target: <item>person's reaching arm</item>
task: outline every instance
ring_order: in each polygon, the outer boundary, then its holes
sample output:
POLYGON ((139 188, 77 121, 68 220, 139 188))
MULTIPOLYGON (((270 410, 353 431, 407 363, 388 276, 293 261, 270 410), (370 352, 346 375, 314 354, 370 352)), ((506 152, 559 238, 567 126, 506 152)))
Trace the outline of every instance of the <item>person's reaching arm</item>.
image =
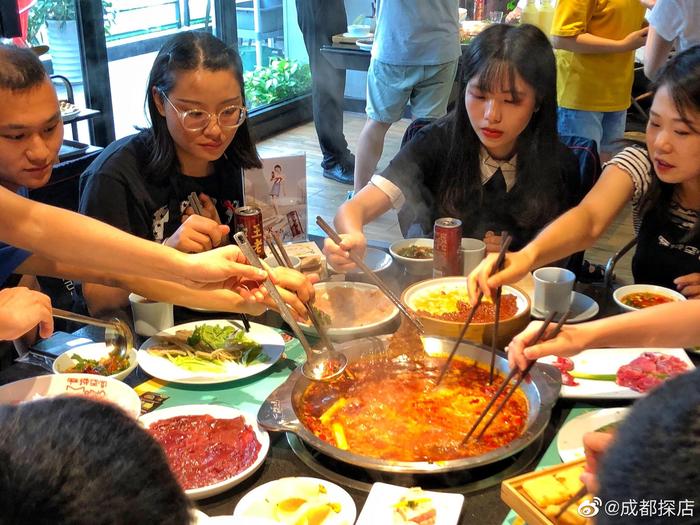
POLYGON ((93 269, 106 273, 129 274, 178 282, 188 286, 200 287, 208 283, 223 281, 247 271, 242 269, 240 253, 237 247, 228 246, 198 254, 185 254, 171 248, 138 238, 94 219, 66 210, 32 201, 0 187, 0 205, 3 210, 3 219, 0 223, 0 239, 7 243, 30 251, 47 259, 56 259, 58 265, 64 264, 93 269))
POLYGON ((44 294, 24 287, 15 287, 0 290, 0 340, 13 340, 20 337, 38 325, 40 336, 44 338, 50 336, 53 331, 53 322, 51 302, 50 298, 44 294))
POLYGON ((673 46, 673 42, 665 40, 656 30, 653 26, 651 26, 648 35, 644 51, 644 74, 649 80, 654 80, 658 72, 668 59, 673 46))

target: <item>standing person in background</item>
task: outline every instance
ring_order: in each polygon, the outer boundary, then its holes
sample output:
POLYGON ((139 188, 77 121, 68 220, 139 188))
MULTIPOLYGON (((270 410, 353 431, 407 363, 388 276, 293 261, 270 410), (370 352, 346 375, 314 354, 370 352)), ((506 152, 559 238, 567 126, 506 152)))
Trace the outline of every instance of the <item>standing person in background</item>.
POLYGON ((650 26, 644 56, 644 72, 648 79, 654 80, 660 68, 666 61, 675 43, 676 52, 680 52, 694 45, 700 44, 700 3, 695 0, 658 0, 648 17, 650 26))
POLYGON ((345 70, 334 68, 320 52, 321 45, 332 45, 332 35, 345 33, 347 29, 347 18, 344 0, 296 0, 298 21, 308 54, 312 77, 312 98, 314 123, 323 157, 322 164, 324 177, 352 186, 355 163, 354 156, 350 153, 343 131, 343 105, 346 77, 345 70))
POLYGON ((448 100, 453 84, 460 54, 458 8, 458 0, 438 0, 431 2, 417 2, 413 0, 382 0, 379 5, 377 25, 367 80, 367 120, 358 140, 354 190, 358 192, 367 184, 374 173, 382 154, 385 136, 392 124, 401 118, 409 101, 414 118, 438 119, 446 114, 448 100))
POLYGON ((630 104, 633 79, 634 50, 644 45, 648 29, 643 27, 646 8, 639 0, 568 0, 558 2, 551 30, 552 44, 557 50, 558 130, 560 134, 584 137, 596 141, 602 160, 608 160, 615 151, 614 142, 623 137, 626 123, 626 111, 630 104))

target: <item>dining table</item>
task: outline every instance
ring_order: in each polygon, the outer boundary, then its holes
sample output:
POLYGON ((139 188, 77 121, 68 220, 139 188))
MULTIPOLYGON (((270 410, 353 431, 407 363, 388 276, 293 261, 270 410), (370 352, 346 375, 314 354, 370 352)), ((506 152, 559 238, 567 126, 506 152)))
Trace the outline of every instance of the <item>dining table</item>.
MULTIPOLYGON (((501 499, 501 480, 545 466, 561 463, 556 446, 556 435, 567 420, 593 409, 627 406, 631 400, 615 399, 580 400, 560 398, 554 405, 550 420, 543 434, 524 450, 489 467, 479 467, 474 474, 465 473, 461 476, 445 476, 429 490, 462 493, 465 497, 458 524, 511 524, 515 516, 501 499)), ((343 487, 353 499, 359 515, 368 496, 368 491, 374 481, 409 486, 426 483, 426 478, 371 471, 358 472, 354 467, 322 457, 292 434, 271 432, 269 453, 262 465, 254 474, 224 493, 195 502, 195 506, 209 516, 231 515, 240 499, 254 488, 271 481, 292 476, 324 478, 343 487)), ((202 385, 167 383, 149 376, 139 367, 124 380, 143 398, 153 399, 154 394, 163 402, 156 410, 173 406, 195 404, 217 404, 236 408, 254 415, 271 392, 285 381, 292 371, 304 361, 304 350, 276 312, 269 311, 259 317, 250 317, 251 322, 265 324, 284 334, 285 350, 280 360, 260 374, 229 383, 202 385)), ((575 290, 594 299, 600 307, 597 317, 619 313, 610 291, 601 284, 577 284, 575 290)), ((17 362, 0 372, 0 385, 21 379, 49 373, 48 367, 26 362, 17 362)), ((235 318, 236 314, 199 312, 182 307, 175 307, 175 323, 235 318)), ((417 279, 410 276, 395 262, 382 277, 397 291, 417 279)), ((84 328, 75 333, 98 341, 101 335, 92 328, 84 328)), ((369 243, 386 251, 387 243, 369 243)), ((335 276, 339 280, 349 277, 335 276)))

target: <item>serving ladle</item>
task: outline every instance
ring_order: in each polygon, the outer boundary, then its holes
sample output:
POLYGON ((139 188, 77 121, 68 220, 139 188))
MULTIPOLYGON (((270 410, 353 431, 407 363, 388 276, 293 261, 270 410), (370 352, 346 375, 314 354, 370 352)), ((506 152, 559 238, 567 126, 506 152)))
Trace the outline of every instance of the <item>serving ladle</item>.
MULTIPOLYGON (((327 381, 337 377, 343 373, 348 363, 347 358, 344 354, 335 350, 319 350, 312 348, 284 300, 269 276, 264 281, 265 288, 276 304, 282 317, 290 327, 301 344, 306 356, 306 361, 302 366, 302 374, 309 379, 317 381, 327 381)), ((245 233, 241 231, 233 235, 234 240, 250 263, 259 268, 265 270, 264 266, 246 238, 245 233)))
POLYGON ((114 318, 108 321, 97 319, 57 308, 52 308, 52 315, 55 317, 73 321, 88 325, 101 327, 105 329, 105 344, 108 349, 118 349, 118 357, 123 358, 128 358, 128 350, 134 346, 134 338, 131 329, 125 322, 118 318, 114 318))

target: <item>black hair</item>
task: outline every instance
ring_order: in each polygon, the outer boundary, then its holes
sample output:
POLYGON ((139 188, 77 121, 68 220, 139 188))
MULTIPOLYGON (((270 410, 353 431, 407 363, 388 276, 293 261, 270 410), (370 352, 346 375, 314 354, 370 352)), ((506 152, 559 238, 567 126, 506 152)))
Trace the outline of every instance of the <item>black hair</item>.
POLYGON ((29 49, 8 45, 0 45, 0 88, 15 91, 22 91, 36 87, 48 79, 48 75, 41 62, 35 53, 29 49))
POLYGON ((185 525, 190 522, 190 504, 169 467, 164 452, 148 432, 116 406, 74 396, 41 400, 0 408, 0 524, 30 523, 34 524, 109 525, 139 523, 185 525))
MULTIPOLYGON (((667 88, 681 118, 694 133, 700 133, 700 130, 694 128, 687 116, 690 110, 700 116, 700 45, 696 45, 671 57, 661 70, 656 80, 651 86, 651 91, 655 95, 661 87, 667 88)), ((672 183, 666 183, 660 180, 653 170, 652 164, 652 181, 641 207, 641 215, 648 213, 664 213, 669 209, 674 193, 676 185, 672 183)), ((700 220, 681 241, 685 242, 700 238, 700 220)))
POLYGON ((611 516, 602 509, 595 518, 597 525, 622 524, 626 525, 695 524, 700 523, 699 512, 700 496, 700 369, 679 376, 661 385, 644 398, 636 402, 628 416, 618 428, 614 442, 604 454, 598 470, 598 478, 600 485, 599 496, 602 502, 615 501, 621 506, 623 502, 670 501, 675 507, 673 516, 663 516, 657 511, 646 516, 619 515, 611 516), (692 501, 691 515, 683 517, 677 514, 682 501, 692 501))
MULTIPOLYGON (((166 177, 177 171, 178 164, 174 142, 168 130, 165 117, 160 114, 154 100, 153 87, 161 94, 167 95, 177 82, 177 73, 184 71, 193 71, 199 69, 213 71, 230 70, 240 85, 242 99, 245 106, 245 95, 242 62, 238 52, 210 33, 199 31, 188 31, 176 34, 163 45, 155 59, 149 75, 146 100, 151 123, 150 131, 152 146, 147 168, 148 175, 154 178, 166 177)), ((263 167, 250 133, 247 118, 238 129, 231 143, 223 154, 232 162, 245 169, 263 167)), ((161 95, 162 104, 166 103, 161 95)))
POLYGON ((460 96, 453 110, 445 117, 451 128, 451 143, 440 190, 443 210, 450 216, 476 218, 482 206, 474 206, 475 201, 481 203, 483 198, 479 154, 481 143, 469 120, 465 104, 467 83, 477 77, 479 88, 485 91, 499 91, 504 88, 511 91, 515 97, 515 73, 534 89, 537 109, 516 142, 517 166, 517 181, 510 193, 515 197, 522 191, 527 191, 527 197, 512 199, 517 208, 510 211, 520 227, 529 228, 540 227, 562 210, 563 185, 560 160, 556 152, 559 141, 556 126, 556 68, 553 50, 547 37, 533 25, 512 26, 503 24, 493 24, 474 38, 463 54, 461 64, 463 75, 460 96))

